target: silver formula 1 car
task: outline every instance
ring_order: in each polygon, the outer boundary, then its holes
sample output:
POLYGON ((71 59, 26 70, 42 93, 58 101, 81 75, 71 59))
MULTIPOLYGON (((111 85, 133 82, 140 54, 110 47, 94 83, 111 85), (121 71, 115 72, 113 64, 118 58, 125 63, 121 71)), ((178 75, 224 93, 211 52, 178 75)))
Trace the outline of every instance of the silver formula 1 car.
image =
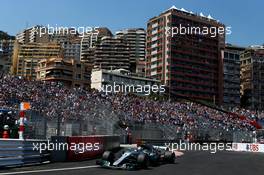
POLYGON ((117 156, 113 152, 109 151, 104 152, 101 160, 97 161, 97 164, 105 168, 123 169, 130 170, 145 169, 149 167, 150 166, 155 166, 159 165, 163 163, 174 163, 175 159, 175 153, 167 150, 166 148, 162 147, 155 146, 149 145, 141 145, 136 148, 130 148, 123 151, 121 155, 117 156))

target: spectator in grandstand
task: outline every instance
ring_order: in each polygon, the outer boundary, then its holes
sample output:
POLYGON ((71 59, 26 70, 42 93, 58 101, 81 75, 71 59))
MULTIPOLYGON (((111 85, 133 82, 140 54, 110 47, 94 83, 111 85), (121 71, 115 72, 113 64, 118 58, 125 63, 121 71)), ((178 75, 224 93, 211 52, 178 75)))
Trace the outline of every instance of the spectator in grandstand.
MULTIPOLYGON (((149 123, 153 123, 168 124, 178 126, 185 130, 190 129, 200 129, 198 128, 208 129, 213 128, 227 131, 238 130, 252 130, 255 128, 247 122, 231 115, 202 105, 190 102, 172 102, 163 100, 159 101, 127 94, 114 94, 106 95, 97 91, 86 91, 80 88, 74 88, 70 89, 65 87, 59 83, 52 82, 30 81, 24 78, 8 75, 4 75, 0 80, 0 106, 12 109, 18 109, 20 102, 27 101, 31 103, 32 109, 40 112, 49 119, 54 119, 61 115, 63 121, 68 119, 79 120, 84 120, 90 118, 107 118, 110 116, 117 116, 124 122, 134 122, 146 124, 149 123)), ((252 118, 259 117, 264 118, 264 113, 258 113, 258 115, 254 112, 247 110, 236 108, 231 111, 241 115, 249 116, 252 118)))

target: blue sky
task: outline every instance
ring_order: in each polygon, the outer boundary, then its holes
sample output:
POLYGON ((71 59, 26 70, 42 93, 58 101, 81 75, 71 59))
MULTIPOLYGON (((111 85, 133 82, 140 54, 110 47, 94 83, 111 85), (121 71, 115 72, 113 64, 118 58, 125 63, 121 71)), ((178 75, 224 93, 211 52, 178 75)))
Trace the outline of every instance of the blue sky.
POLYGON ((31 26, 36 24, 66 26, 73 26, 77 27, 82 26, 105 26, 111 29, 113 32, 119 29, 134 27, 146 27, 146 23, 149 18, 159 15, 160 13, 174 5, 179 8, 185 8, 186 10, 200 13, 201 12, 206 15, 210 14, 210 15, 219 20, 226 25, 232 27, 232 34, 227 37, 227 42, 244 46, 264 43, 264 14, 263 9, 264 5, 264 1, 260 0, 245 0, 241 1, 231 0, 128 0, 45 0, 41 1, 37 0, 0 0, 0 29, 13 35, 15 34, 27 26, 31 26))

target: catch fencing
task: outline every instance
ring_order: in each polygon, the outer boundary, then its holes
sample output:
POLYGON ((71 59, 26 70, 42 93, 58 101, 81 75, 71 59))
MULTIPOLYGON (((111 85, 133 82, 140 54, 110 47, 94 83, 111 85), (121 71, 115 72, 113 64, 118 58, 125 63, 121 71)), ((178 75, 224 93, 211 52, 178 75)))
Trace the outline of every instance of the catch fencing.
MULTIPOLYGON (((48 139, 52 136, 61 135, 59 136, 100 135, 121 135, 121 143, 125 143, 127 139, 127 135, 128 133, 127 128, 121 127, 119 125, 119 117, 115 114, 109 109, 99 109, 93 111, 80 120, 68 119, 63 117, 59 118, 48 119, 39 112, 35 111, 27 111, 27 126, 25 132, 25 138, 38 139, 48 139), (58 127, 59 129, 59 135, 58 132, 58 127)), ((198 128, 189 128, 172 124, 152 123, 146 123, 128 122, 126 124, 128 128, 131 133, 133 142, 134 142, 138 139, 158 139, 183 140, 188 138, 186 137, 191 137, 191 139, 200 140, 218 141, 235 142, 253 142, 253 138, 254 134, 250 131, 237 130, 233 130, 230 128, 224 129, 220 127, 218 128, 214 128, 207 126, 202 125, 198 128)), ((202 124, 203 121, 199 122, 202 124)))

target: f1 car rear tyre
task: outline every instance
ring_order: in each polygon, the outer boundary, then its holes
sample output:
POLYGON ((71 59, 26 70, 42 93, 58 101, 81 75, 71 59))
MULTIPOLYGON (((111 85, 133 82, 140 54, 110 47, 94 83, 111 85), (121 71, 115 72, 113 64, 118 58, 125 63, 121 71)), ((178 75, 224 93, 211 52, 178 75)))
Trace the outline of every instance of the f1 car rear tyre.
POLYGON ((103 153, 102 160, 104 160, 108 161, 112 164, 114 162, 114 158, 115 158, 114 154, 110 151, 106 151, 103 153))
POLYGON ((144 168, 148 168, 149 164, 149 160, 147 155, 145 154, 139 154, 137 158, 137 162, 140 166, 144 168))
POLYGON ((169 163, 174 163, 175 161, 175 153, 174 152, 166 151, 164 155, 165 161, 169 163))

